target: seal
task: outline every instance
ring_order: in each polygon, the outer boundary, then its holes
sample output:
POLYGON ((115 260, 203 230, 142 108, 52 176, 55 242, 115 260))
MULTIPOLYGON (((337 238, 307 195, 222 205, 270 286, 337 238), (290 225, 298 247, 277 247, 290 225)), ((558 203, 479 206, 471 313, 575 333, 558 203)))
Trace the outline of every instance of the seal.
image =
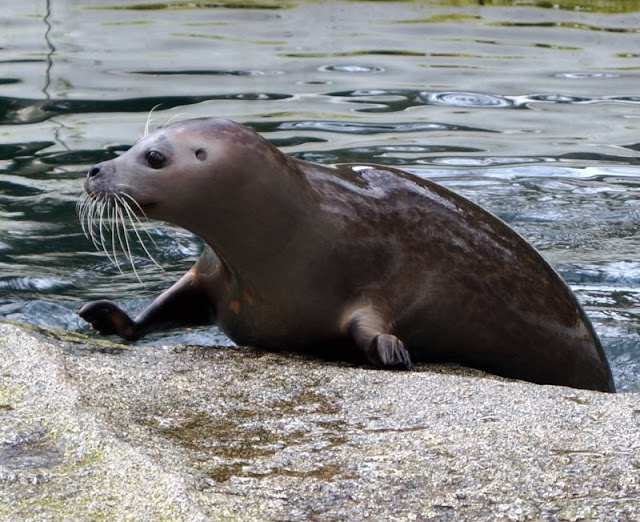
POLYGON ((123 155, 90 168, 85 183, 86 197, 117 210, 130 200, 126 213, 172 222, 196 234, 208 245, 194 267, 134 319, 112 302, 101 300, 84 305, 78 312, 99 334, 116 334, 129 341, 154 331, 179 326, 215 324, 237 344, 265 348, 355 354, 374 367, 412 370, 416 361, 457 363, 503 376, 534 382, 613 392, 614 385, 609 365, 593 328, 572 292, 540 254, 501 220, 466 199, 434 183, 396 169, 373 165, 317 165, 287 156, 249 128, 227 120, 204 118, 173 123, 144 137, 123 155))

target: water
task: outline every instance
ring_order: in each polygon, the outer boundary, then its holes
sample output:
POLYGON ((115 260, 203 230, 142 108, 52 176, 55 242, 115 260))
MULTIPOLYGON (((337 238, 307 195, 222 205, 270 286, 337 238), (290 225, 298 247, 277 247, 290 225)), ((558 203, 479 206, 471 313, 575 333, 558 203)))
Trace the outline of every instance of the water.
MULTIPOLYGON (((560 4, 456 1, 426 2, 168 2, 0 0, 0 317, 86 332, 74 311, 86 300, 114 298, 130 309, 138 310, 190 268, 202 248, 199 240, 174 226, 152 223, 150 230, 159 246, 153 253, 166 269, 162 273, 136 249, 141 284, 126 266, 122 274, 82 236, 74 208, 88 166, 127 149, 143 132, 150 109, 154 126, 174 117, 222 116, 253 126, 290 155, 320 162, 374 162, 398 166, 442 183, 493 211, 531 241, 561 272, 584 305, 606 348, 619 389, 640 391, 640 52, 640 1, 569 1, 560 4)), ((156 335, 146 343, 189 342, 208 344, 228 342, 211 328, 156 335)))

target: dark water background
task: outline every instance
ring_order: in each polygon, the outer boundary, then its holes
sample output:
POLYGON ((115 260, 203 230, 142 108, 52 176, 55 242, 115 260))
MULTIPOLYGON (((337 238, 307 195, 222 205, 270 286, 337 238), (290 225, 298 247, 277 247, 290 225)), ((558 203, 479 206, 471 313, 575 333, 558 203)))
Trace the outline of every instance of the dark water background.
MULTIPOLYGON (((375 162, 398 166, 446 185, 496 213, 534 244, 570 283, 602 337, 619 389, 640 391, 640 1, 496 2, 445 1, 439 2, 169 2, 0 0, 0 317, 72 330, 86 330, 73 311, 83 302, 99 298, 116 299, 130 309, 139 309, 188 269, 201 251, 200 240, 173 226, 153 222, 149 229, 159 246, 153 253, 166 269, 160 272, 137 248, 139 283, 129 267, 122 273, 83 236, 74 209, 88 166, 126 149, 142 135, 149 111, 156 126, 174 117, 223 116, 252 126, 290 154, 319 162, 375 162)), ((151 336, 145 343, 192 342, 207 344, 226 342, 214 328, 151 336)))

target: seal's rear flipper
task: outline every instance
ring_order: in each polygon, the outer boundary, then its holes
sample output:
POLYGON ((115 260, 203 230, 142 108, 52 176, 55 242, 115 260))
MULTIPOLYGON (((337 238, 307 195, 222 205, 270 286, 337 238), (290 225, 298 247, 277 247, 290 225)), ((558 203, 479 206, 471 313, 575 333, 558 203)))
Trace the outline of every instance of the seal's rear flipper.
POLYGON ((371 342, 367 354, 368 360, 373 364, 384 368, 405 370, 414 371, 415 367, 408 352, 401 341, 393 335, 387 334, 378 334, 371 342))
POLYGON ((357 348, 361 350, 366 360, 375 367, 413 371, 415 367, 403 342, 395 336, 387 332, 387 322, 383 320, 380 314, 370 304, 351 310, 346 314, 346 318, 343 322, 345 330, 353 340, 357 348))

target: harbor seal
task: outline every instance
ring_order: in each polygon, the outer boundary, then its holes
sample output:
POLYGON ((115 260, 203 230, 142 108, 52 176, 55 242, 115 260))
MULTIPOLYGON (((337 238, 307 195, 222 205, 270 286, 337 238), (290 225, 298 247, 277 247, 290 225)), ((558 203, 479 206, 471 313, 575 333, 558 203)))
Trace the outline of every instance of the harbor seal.
POLYGON ((251 129, 224 119, 200 118, 173 123, 142 138, 122 155, 89 168, 84 187, 89 198, 115 208, 133 201, 125 211, 179 225, 199 236, 208 245, 197 263, 134 320, 111 301, 86 303, 78 312, 99 334, 115 334, 127 340, 136 340, 154 330, 190 325, 217 324, 236 344, 275 349, 352 351, 374 367, 411 370, 418 361, 453 362, 515 379, 612 392, 615 386, 603 349, 589 321, 569 287, 535 249, 498 218, 450 190, 397 169, 369 164, 326 166, 300 161, 284 154, 251 129))

